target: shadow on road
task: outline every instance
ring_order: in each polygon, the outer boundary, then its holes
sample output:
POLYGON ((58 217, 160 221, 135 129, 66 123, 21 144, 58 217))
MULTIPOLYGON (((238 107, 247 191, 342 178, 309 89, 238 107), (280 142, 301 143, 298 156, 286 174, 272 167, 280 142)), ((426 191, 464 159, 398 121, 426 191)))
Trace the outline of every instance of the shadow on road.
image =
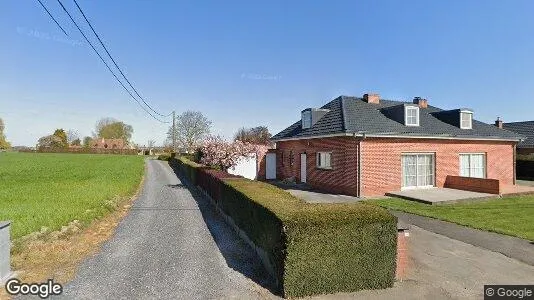
POLYGON ((262 264, 260 259, 252 248, 240 238, 238 234, 226 223, 224 219, 216 210, 207 198, 198 191, 197 187, 193 186, 186 178, 179 173, 177 169, 172 168, 174 172, 181 182, 181 185, 188 189, 197 203, 206 224, 212 236, 224 258, 228 266, 237 271, 269 291, 274 294, 279 296, 281 293, 274 280, 266 270, 262 264))

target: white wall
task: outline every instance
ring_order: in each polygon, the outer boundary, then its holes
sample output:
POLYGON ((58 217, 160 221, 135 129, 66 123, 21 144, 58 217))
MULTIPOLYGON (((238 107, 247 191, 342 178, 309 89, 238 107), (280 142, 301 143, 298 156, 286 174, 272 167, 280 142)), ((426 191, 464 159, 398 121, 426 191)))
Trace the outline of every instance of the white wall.
POLYGON ((228 169, 228 173, 235 175, 239 175, 252 180, 255 180, 257 175, 257 168, 256 155, 252 156, 254 157, 249 157, 242 159, 235 167, 228 169))

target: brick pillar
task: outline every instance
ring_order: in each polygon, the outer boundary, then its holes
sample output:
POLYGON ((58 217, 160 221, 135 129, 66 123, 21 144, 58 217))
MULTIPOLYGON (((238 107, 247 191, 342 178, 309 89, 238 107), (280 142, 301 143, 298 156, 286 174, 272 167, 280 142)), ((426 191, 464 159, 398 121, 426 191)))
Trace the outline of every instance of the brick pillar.
POLYGON ((407 239, 409 234, 407 229, 399 229, 397 239, 397 256, 396 279, 400 281, 406 278, 407 267, 408 261, 408 254, 407 239))

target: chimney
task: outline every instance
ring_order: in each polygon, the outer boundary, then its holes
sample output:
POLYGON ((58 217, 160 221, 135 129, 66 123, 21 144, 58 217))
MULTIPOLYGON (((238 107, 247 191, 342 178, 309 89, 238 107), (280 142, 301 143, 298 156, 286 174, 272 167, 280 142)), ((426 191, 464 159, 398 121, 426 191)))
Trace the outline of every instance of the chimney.
POLYGON ((380 95, 378 94, 364 94, 363 97, 364 101, 365 101, 369 103, 375 104, 379 104, 380 102, 380 95))
POLYGON ((503 129, 503 122, 500 118, 499 116, 495 122, 495 126, 499 128, 499 129, 503 129))
POLYGON ((413 100, 413 104, 417 104, 420 108, 426 108, 428 107, 428 103, 427 99, 424 99, 420 97, 415 97, 413 100))

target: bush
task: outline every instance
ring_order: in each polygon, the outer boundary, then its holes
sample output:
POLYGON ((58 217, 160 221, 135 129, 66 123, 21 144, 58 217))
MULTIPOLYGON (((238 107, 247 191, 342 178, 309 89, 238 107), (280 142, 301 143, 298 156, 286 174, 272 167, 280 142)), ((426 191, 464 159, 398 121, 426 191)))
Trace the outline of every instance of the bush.
POLYGON ((168 153, 162 153, 164 154, 160 154, 157 159, 160 160, 165 161, 169 161, 171 157, 172 156, 168 153))
POLYGON ((351 292, 363 289, 377 289, 391 287, 394 282, 396 253, 396 218, 380 207, 363 204, 308 204, 280 189, 266 183, 239 178, 220 171, 215 171, 189 161, 183 158, 169 162, 192 181, 192 183, 201 187, 216 201, 219 206, 256 245, 263 250, 284 296, 289 297, 301 297, 310 295, 343 292, 351 292))
POLYGON ((519 161, 534 161, 534 154, 519 154, 516 156, 516 160, 519 161))

